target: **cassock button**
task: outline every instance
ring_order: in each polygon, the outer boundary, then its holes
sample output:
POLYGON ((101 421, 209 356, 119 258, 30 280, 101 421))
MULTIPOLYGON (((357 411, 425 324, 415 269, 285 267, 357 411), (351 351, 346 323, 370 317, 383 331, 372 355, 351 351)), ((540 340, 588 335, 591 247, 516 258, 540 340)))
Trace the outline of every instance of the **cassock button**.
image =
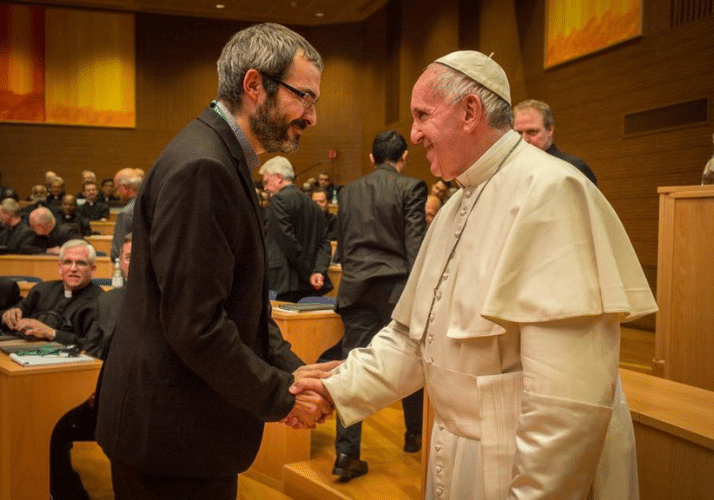
POLYGON ((429 315, 428 321, 431 323, 434 321, 435 317, 435 316, 433 313, 429 315))
POLYGON ((435 445, 435 450, 438 451, 436 452, 441 451, 442 447, 441 445, 435 445))
POLYGON ((465 207, 461 208, 460 213, 461 216, 465 216, 467 213, 467 209, 468 208, 465 207))
POLYGON ((433 342, 433 336, 434 335, 430 334, 428 336, 428 341, 429 343, 433 342))
POLYGON ((435 295, 436 300, 440 300, 442 296, 442 292, 439 290, 438 290, 435 295))
POLYGON ((441 474, 442 470, 443 472, 443 467, 441 466, 437 466, 436 469, 437 473, 441 474))

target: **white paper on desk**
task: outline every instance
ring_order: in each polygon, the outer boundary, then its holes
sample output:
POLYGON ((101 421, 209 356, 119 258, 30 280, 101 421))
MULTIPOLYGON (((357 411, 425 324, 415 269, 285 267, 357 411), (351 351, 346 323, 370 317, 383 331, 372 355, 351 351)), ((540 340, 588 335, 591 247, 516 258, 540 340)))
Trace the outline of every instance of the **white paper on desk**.
POLYGON ((24 355, 20 356, 15 353, 12 353, 8 356, 15 362, 23 366, 34 366, 54 364, 59 364, 90 361, 96 359, 87 355, 81 354, 74 356, 70 356, 66 354, 48 355, 44 356, 34 355, 24 355))

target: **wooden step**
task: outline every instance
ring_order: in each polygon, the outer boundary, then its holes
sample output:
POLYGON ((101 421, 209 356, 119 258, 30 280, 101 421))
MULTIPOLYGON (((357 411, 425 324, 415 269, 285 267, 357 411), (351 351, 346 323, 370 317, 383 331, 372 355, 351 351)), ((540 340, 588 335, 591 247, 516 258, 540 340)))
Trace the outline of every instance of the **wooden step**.
POLYGON ((403 448, 404 428, 403 415, 400 403, 394 403, 363 422, 362 433, 361 459, 366 460, 369 466, 369 472, 365 475, 342 483, 332 473, 335 457, 334 443, 335 433, 335 417, 313 431, 311 443, 311 460, 285 465, 283 476, 284 483, 283 492, 295 500, 346 500, 350 499, 369 500, 413 500, 421 497, 421 453, 404 453, 403 448))

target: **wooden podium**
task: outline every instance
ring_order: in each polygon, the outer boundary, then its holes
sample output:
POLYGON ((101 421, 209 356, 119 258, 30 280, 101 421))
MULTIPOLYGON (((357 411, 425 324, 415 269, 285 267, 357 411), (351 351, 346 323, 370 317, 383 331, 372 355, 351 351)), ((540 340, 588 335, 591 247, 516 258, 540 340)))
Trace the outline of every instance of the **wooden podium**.
POLYGON ((700 186, 659 187, 660 203, 657 299, 660 311, 657 316, 653 374, 682 383, 714 391, 714 293, 714 185, 700 186))

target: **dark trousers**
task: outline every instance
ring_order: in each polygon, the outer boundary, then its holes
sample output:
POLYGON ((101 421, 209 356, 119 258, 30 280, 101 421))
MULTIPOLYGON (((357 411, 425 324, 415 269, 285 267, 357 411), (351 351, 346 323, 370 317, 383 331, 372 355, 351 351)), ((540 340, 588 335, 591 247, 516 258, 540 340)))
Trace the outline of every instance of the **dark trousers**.
POLYGON ((50 443, 50 492, 53 500, 89 500, 89 497, 83 485, 79 474, 73 469, 71 461, 71 451, 74 441, 95 441, 96 413, 87 401, 81 405, 69 411, 59 420, 52 432, 50 443))
POLYGON ((237 474, 229 477, 190 478, 167 476, 145 473, 128 466, 112 460, 111 464, 112 478, 115 500, 235 500, 237 496, 237 474))
MULTIPOLYGON (((346 358, 352 349, 362 347, 367 347, 372 339, 391 319, 392 312, 396 304, 392 295, 394 284, 388 282, 381 285, 372 286, 368 292, 364 294, 365 299, 345 307, 340 307, 337 312, 341 315, 345 329, 342 341, 342 359, 346 358)), ((361 422, 345 428, 337 418, 336 439, 335 445, 337 454, 346 454, 356 458, 360 458, 361 432, 361 422)), ((422 430, 423 404, 423 390, 420 390, 402 400, 405 423, 407 433, 421 434, 422 430)))

